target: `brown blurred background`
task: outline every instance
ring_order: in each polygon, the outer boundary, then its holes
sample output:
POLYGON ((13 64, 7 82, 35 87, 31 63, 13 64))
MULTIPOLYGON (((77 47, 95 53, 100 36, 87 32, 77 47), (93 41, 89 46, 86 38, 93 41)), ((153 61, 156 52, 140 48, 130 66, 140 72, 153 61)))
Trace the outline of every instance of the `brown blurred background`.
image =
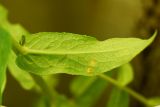
MULTIPOLYGON (((68 32, 91 35, 97 37, 100 41, 112 37, 130 37, 130 36, 146 38, 152 35, 155 29, 160 29, 160 0, 0 0, 0 3, 4 5, 8 9, 9 13, 9 20, 14 23, 19 23, 23 25, 27 30, 33 33, 47 31, 68 32)), ((132 62, 134 66, 135 74, 135 78, 131 86, 137 91, 147 97, 160 96, 160 66, 158 66, 160 63, 160 39, 159 34, 154 43, 140 55, 137 56, 132 62)), ((31 102, 35 100, 37 95, 32 96, 33 93, 24 91, 13 78, 9 74, 9 78, 6 91, 6 97, 5 101, 8 107, 31 107, 31 102)), ((140 104, 133 100, 132 107, 140 107, 140 104)))

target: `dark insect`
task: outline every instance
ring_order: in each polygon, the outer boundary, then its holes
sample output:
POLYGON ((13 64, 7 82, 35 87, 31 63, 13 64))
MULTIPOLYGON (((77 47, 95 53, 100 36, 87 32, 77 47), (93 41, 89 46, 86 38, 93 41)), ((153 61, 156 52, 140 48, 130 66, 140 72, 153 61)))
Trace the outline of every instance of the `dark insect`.
POLYGON ((26 36, 22 35, 21 40, 20 39, 19 44, 23 46, 25 43, 25 37, 26 36))

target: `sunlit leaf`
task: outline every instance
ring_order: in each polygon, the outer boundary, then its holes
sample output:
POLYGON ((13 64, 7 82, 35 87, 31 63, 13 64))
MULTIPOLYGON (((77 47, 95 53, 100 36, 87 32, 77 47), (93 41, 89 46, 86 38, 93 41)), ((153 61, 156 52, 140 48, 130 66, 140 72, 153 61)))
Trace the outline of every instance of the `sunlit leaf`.
POLYGON ((6 69, 8 61, 8 58, 10 54, 11 49, 11 45, 10 36, 4 29, 0 28, 0 106, 2 102, 2 94, 4 90, 6 81, 6 69))
POLYGON ((18 64, 21 68, 25 70, 39 75, 43 75, 59 73, 64 73, 78 75, 96 75, 104 72, 109 71, 114 68, 118 67, 130 61, 131 60, 152 42, 156 34, 156 32, 150 39, 146 40, 144 40, 136 38, 114 38, 103 41, 99 41, 92 37, 81 35, 69 33, 38 33, 30 36, 26 36, 26 42, 25 47, 27 55, 19 55, 17 60, 18 64))

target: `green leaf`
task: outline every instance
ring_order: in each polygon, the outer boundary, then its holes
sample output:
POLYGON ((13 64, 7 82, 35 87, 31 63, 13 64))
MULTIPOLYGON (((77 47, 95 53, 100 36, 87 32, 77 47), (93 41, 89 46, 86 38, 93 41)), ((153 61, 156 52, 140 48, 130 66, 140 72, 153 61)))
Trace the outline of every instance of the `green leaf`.
POLYGON ((54 97, 54 101, 51 102, 51 105, 47 105, 46 102, 46 100, 44 96, 40 97, 39 98, 35 103, 33 106, 34 107, 78 107, 76 106, 75 106, 74 102, 70 99, 69 99, 65 96, 57 93, 54 97))
POLYGON ((112 91, 110 98, 108 102, 107 107, 129 107, 129 97, 128 93, 125 92, 116 88, 113 88, 112 91))
POLYGON ((5 106, 4 106, 0 105, 0 107, 7 107, 5 106))
POLYGON ((19 41, 22 35, 25 34, 30 34, 19 24, 10 24, 12 23, 8 22, 7 18, 8 14, 8 12, 1 4, 0 7, 0 26, 3 28, 12 35, 15 36, 16 40, 18 40, 19 41))
POLYGON ((48 107, 45 105, 45 101, 43 97, 39 97, 41 98, 38 98, 37 102, 36 100, 33 106, 34 107, 48 107))
POLYGON ((45 76, 42 76, 42 77, 48 86, 49 89, 50 87, 50 90, 54 90, 52 89, 55 88, 58 84, 58 80, 56 76, 57 75, 49 75, 45 76))
POLYGON ((31 89, 35 86, 35 82, 31 75, 27 72, 26 72, 21 69, 15 64, 16 56, 13 52, 12 53, 9 59, 8 66, 9 69, 14 78, 18 81, 23 88, 27 90, 31 89))
MULTIPOLYGON (((127 92, 125 92, 122 90, 115 87, 112 89, 112 92, 109 99, 107 106, 108 107, 129 107, 129 96, 127 92)), ((133 71, 132 66, 128 63, 126 64, 125 64, 115 69, 116 72, 118 77, 117 81, 120 85, 124 86, 129 84, 133 79, 133 71)))
MULTIPOLYGON (((59 78, 58 80, 57 75, 48 75, 46 76, 41 76, 39 77, 43 79, 41 80, 45 80, 44 81, 47 86, 48 90, 52 90, 56 88, 55 87, 58 85, 59 82, 59 78)), ((40 86, 39 87, 39 83, 38 83, 39 81, 41 85, 42 83, 41 84, 40 79, 37 83, 37 80, 35 80, 36 84, 37 84, 35 88, 34 86, 34 89, 35 91, 40 93, 44 93, 40 86)), ((36 75, 31 75, 35 78, 34 79, 36 78, 34 76, 36 75)), ((37 75, 36 76, 37 78, 37 75)))
POLYGON ((160 106, 160 97, 153 97, 155 98, 151 98, 148 100, 149 104, 154 105, 152 106, 158 107, 159 104, 160 106))
POLYGON ((1 5, 0 6, 0 22, 3 21, 7 19, 7 15, 8 13, 6 9, 1 5))
MULTIPOLYGON (((74 89, 73 93, 75 96, 74 95, 75 102, 77 106, 78 107, 91 107, 96 104, 97 101, 101 96, 104 91, 107 87, 108 86, 108 82, 107 82, 104 80, 100 78, 92 78, 93 80, 92 79, 91 81, 89 77, 81 77, 82 79, 80 80, 85 79, 83 80, 84 84, 85 85, 80 84, 76 86, 73 84, 75 86, 74 89), (81 90, 82 88, 82 91, 80 91, 81 93, 76 93, 75 91, 77 90, 79 92, 79 90, 81 90), (88 82, 89 79, 89 84, 86 85, 85 82, 88 82), (88 78, 88 81, 87 79, 88 78)), ((111 76, 112 72, 107 72, 105 75, 111 76)))
MULTIPOLYGON (((16 56, 13 52, 12 53, 9 59, 9 63, 8 66, 11 73, 24 89, 28 89, 26 90, 33 88, 33 87, 35 84, 35 83, 30 74, 26 72, 25 72, 21 69, 15 64, 16 56)), ((11 24, 6 20, 4 20, 0 22, 0 26, 4 28, 7 31, 13 36, 14 36, 18 43, 20 41, 23 34, 28 34, 28 33, 21 25, 17 24, 11 24)), ((0 12, 4 14, 2 14, 3 18, 3 19, 7 19, 7 12, 1 5, 0 8, 0 12)))
POLYGON ((56 96, 56 99, 55 99, 53 104, 52 107, 78 107, 74 105, 76 104, 71 100, 66 97, 67 96, 61 95, 60 94, 56 96))
POLYGON ((19 24, 11 24, 7 21, 4 21, 0 23, 1 26, 7 31, 19 42, 21 39, 22 35, 27 35, 30 33, 28 32, 19 24))
POLYGON ((145 48, 152 42, 155 37, 157 33, 154 34, 150 39, 146 40, 144 40, 136 38, 114 38, 103 41, 99 41, 92 37, 81 35, 69 33, 47 33, 43 32, 45 33, 39 33, 28 36, 26 36, 26 42, 25 47, 26 53, 23 54, 25 55, 19 55, 17 60, 19 67, 20 67, 25 70, 39 75, 43 75, 59 73, 64 73, 76 75, 87 75, 85 76, 96 75, 105 72, 120 66, 130 61, 145 48))
POLYGON ((2 103, 2 94, 4 90, 6 81, 6 69, 8 61, 8 58, 10 54, 11 46, 10 36, 4 29, 0 28, 0 106, 2 103))
MULTIPOLYGON (((92 107, 95 103, 96 105, 96 102, 100 97, 107 86, 107 82, 101 79, 97 79, 94 83, 90 85, 91 86, 87 88, 81 95, 76 97, 75 100, 76 98, 76 103, 78 106, 79 107, 92 107)), ((79 86, 79 90, 81 89, 80 87, 82 86, 79 86)))
MULTIPOLYGON (((10 55, 8 67, 9 67, 11 73, 24 89, 28 89, 26 90, 33 88, 33 87, 35 84, 32 78, 29 73, 25 72, 21 69, 15 64, 16 56, 12 51, 11 57, 10 55)), ((28 32, 22 27, 18 24, 10 24, 7 20, 3 20, 5 21, 0 22, 1 27, 2 27, 7 31, 13 36, 15 36, 15 37, 18 43, 20 41, 23 34, 28 34, 28 32)), ((7 19, 7 13, 4 8, 0 6, 0 11, 4 11, 4 13, 3 18, 6 19, 7 19)))
POLYGON ((117 80, 119 84, 122 84, 120 85, 124 86, 128 84, 132 81, 134 77, 133 78, 133 74, 134 76, 132 66, 128 63, 121 66, 122 67, 117 68, 118 78, 118 80, 117 80))
POLYGON ((74 96, 79 96, 83 94, 97 79, 97 77, 89 77, 83 76, 79 76, 73 79, 70 87, 71 91, 74 96))

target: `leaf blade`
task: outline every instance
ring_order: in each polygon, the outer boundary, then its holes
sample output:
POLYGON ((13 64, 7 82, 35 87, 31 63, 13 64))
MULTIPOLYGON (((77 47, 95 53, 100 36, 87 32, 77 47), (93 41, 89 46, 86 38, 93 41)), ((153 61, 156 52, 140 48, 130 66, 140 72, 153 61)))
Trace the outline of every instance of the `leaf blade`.
POLYGON ((99 41, 92 37, 68 33, 40 33, 29 36, 26 37, 26 42, 25 47, 29 48, 28 54, 26 55, 22 55, 18 56, 17 61, 18 65, 23 69, 27 71, 31 71, 36 74, 43 75, 53 74, 58 73, 64 73, 76 75, 88 75, 86 76, 95 75, 108 71, 109 71, 124 64, 129 62, 131 60, 147 46, 152 42, 156 34, 156 32, 150 39, 146 40, 144 40, 136 38, 116 38, 110 39, 103 41, 99 41))
POLYGON ((115 88, 113 88, 112 91, 110 98, 108 102, 107 107, 129 107, 129 97, 128 93, 125 92, 119 89, 115 88))
POLYGON ((122 85, 123 86, 127 85, 133 80, 134 76, 132 75, 134 75, 133 70, 131 64, 127 63, 128 64, 125 64, 121 66, 118 68, 117 67, 118 80, 117 78, 118 83, 122 85))
MULTIPOLYGON (((108 86, 108 82, 107 82, 104 80, 100 78, 94 77, 88 77, 80 76, 74 80, 73 81, 71 85, 72 92, 74 96, 75 102, 78 107, 91 107, 96 104, 96 102, 101 96, 104 91, 108 86)), ((104 75, 112 76, 112 72, 108 72, 104 75)))
MULTIPOLYGON (((129 94, 123 90, 120 89, 116 87, 113 87, 109 100, 107 104, 107 107, 129 107, 129 94)), ((126 63, 128 64, 125 64, 115 69, 117 76, 117 83, 121 85, 122 87, 128 85, 133 79, 133 71, 132 67, 130 63, 126 63)))
POLYGON ((83 94, 97 79, 97 77, 91 77, 79 76, 75 78, 72 80, 72 82, 70 88, 71 91, 74 96, 79 96, 83 94))
POLYGON ((75 101, 78 106, 79 107, 92 107, 92 106, 97 103, 95 102, 99 99, 103 92, 106 88, 108 85, 109 84, 105 81, 99 78, 91 84, 90 87, 89 87, 80 95, 75 98, 77 100, 75 101))
POLYGON ((34 80, 31 75, 27 72, 24 71, 17 66, 15 62, 16 58, 16 56, 12 51, 10 58, 9 57, 8 67, 10 71, 10 72, 12 75, 24 89, 28 90, 32 89, 35 85, 36 84, 34 80))
POLYGON ((6 20, 7 18, 8 13, 6 9, 0 4, 0 14, 1 12, 0 17, 0 22, 6 20))
POLYGON ((8 58, 10 54, 11 49, 11 45, 10 36, 4 29, 0 28, 0 39, 1 37, 0 42, 0 106, 2 102, 2 95, 5 87, 6 79, 6 69, 8 61, 8 58))

